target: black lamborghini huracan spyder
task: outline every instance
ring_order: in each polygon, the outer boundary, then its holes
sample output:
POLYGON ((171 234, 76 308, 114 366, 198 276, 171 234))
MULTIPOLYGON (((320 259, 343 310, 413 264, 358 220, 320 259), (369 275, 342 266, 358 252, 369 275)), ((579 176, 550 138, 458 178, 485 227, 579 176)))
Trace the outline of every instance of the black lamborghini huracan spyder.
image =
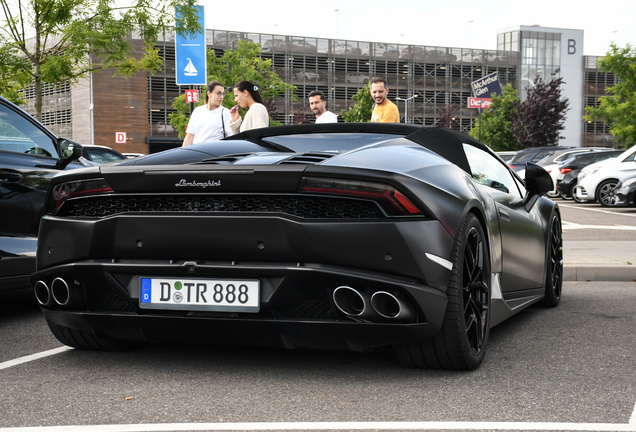
POLYGON ((58 174, 48 189, 46 215, 42 218, 37 253, 37 271, 31 278, 35 293, 53 334, 64 344, 81 349, 122 350, 144 341, 237 342, 281 345, 285 347, 366 350, 393 345, 402 364, 415 367, 473 370, 483 361, 491 327, 536 302, 555 307, 560 301, 562 281, 562 233, 559 206, 540 196, 554 188, 549 173, 529 162, 524 183, 490 148, 464 134, 443 128, 380 124, 327 124, 285 126, 252 130, 221 141, 180 148, 119 163, 58 174))

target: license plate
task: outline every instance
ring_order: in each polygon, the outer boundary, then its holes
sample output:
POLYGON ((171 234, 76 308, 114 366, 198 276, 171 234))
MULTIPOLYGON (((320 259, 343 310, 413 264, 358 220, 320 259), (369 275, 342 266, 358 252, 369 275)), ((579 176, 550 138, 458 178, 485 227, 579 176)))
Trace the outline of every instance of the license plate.
POLYGON ((149 309, 158 309, 204 311, 243 312, 260 312, 260 280, 220 280, 161 278, 154 278, 142 277, 140 289, 140 308, 149 309))

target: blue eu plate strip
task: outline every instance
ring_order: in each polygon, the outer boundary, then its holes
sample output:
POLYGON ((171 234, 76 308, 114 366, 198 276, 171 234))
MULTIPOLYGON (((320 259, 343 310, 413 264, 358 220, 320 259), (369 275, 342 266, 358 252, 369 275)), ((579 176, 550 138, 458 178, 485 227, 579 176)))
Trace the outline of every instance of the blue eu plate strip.
POLYGON ((151 303, 151 290, 152 286, 151 279, 149 278, 142 278, 141 281, 141 302, 144 303, 151 303))

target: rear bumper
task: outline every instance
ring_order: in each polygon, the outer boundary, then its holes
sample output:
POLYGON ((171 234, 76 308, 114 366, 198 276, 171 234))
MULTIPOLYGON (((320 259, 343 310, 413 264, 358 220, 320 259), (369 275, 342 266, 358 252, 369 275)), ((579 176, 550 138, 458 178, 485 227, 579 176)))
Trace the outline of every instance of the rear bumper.
POLYGON ((616 190, 616 204, 614 205, 621 206, 636 206, 636 191, 632 189, 631 191, 627 190, 616 190))
POLYGON ((568 180, 562 179, 557 179, 556 183, 556 187, 557 191, 563 194, 568 194, 573 193, 572 187, 576 180, 575 178, 573 179, 568 180))
POLYGON ((591 192, 586 189, 586 188, 579 184, 574 187, 573 192, 572 192, 575 197, 581 200, 586 200, 591 201, 595 200, 595 198, 591 192))
POLYGON ((452 271, 443 264, 451 254, 454 241, 438 221, 429 219, 344 221, 308 221, 276 216, 180 216, 125 215, 97 220, 47 217, 42 218, 38 251, 38 271, 31 276, 32 286, 51 287, 56 278, 62 278, 69 291, 69 304, 61 304, 52 297, 40 302, 47 318, 57 324, 94 333, 107 339, 150 341, 170 340, 215 341, 221 336, 240 341, 269 340, 289 347, 370 349, 391 344, 412 342, 429 338, 439 330, 443 321, 447 300, 445 292, 452 271), (141 277, 153 277, 206 280, 229 279, 260 280, 260 310, 256 312, 201 312, 139 308, 141 277), (346 315, 334 304, 333 291, 340 286, 350 287, 369 296, 378 291, 385 291, 404 301, 416 311, 412 319, 405 323, 375 315, 362 319, 346 315))
POLYGON ((244 343, 262 343, 294 347, 365 350, 393 344, 413 342, 430 338, 439 330, 445 314, 447 299, 445 294, 431 287, 366 272, 357 272, 317 265, 289 266, 239 265, 199 265, 195 267, 180 264, 158 263, 106 263, 85 262, 58 266, 32 274, 32 282, 43 281, 49 288, 55 278, 63 278, 67 283, 70 291, 68 304, 62 306, 52 298, 41 307, 45 315, 53 323, 88 332, 93 332, 96 336, 112 340, 129 340, 155 342, 171 341, 214 342, 240 341, 244 343), (240 312, 207 312, 143 309, 139 308, 140 286, 140 275, 204 278, 218 277, 259 279, 261 283, 260 311, 256 313, 240 312), (413 322, 401 323, 378 317, 363 320, 349 318, 335 306, 332 296, 334 289, 343 284, 364 292, 385 291, 393 293, 416 308, 417 312, 413 322))

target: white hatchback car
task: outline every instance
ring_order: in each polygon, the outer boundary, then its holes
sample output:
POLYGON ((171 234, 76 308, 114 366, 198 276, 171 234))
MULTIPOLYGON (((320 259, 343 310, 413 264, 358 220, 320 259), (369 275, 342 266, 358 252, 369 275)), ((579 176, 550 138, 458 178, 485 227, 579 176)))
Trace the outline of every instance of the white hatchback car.
POLYGON ((578 202, 585 201, 593 202, 597 201, 603 206, 610 206, 614 205, 614 199, 612 192, 619 180, 636 175, 636 146, 633 146, 622 153, 614 159, 591 165, 583 169, 578 176, 578 182, 574 189, 573 193, 578 202))

